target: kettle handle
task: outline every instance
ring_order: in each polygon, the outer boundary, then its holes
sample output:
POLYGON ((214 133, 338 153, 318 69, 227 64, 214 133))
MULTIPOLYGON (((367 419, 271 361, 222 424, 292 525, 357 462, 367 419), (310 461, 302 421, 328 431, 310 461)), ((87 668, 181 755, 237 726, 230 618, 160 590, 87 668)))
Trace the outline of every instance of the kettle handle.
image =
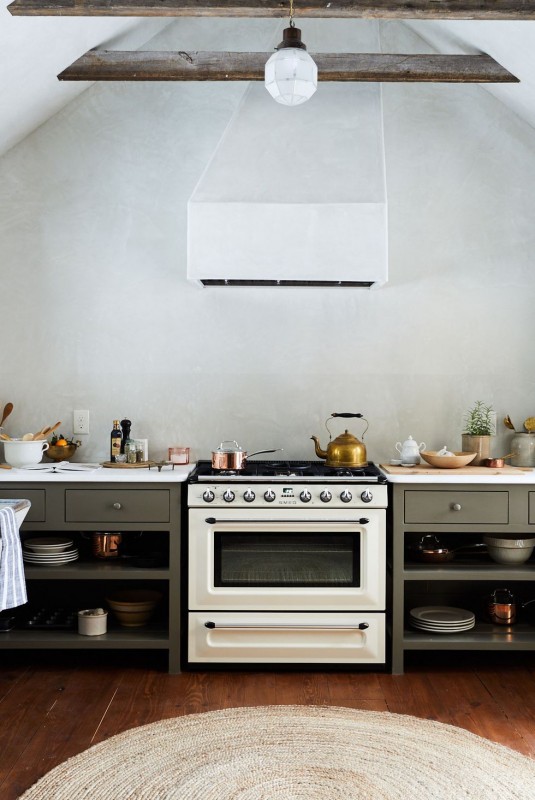
POLYGON ((325 422, 325 426, 329 434, 330 441, 332 438, 330 430, 328 426, 328 422, 333 418, 339 417, 344 418, 356 418, 363 419, 366 424, 366 426, 362 435, 362 440, 368 429, 369 425, 368 421, 364 418, 362 413, 342 412, 333 412, 330 416, 325 422))

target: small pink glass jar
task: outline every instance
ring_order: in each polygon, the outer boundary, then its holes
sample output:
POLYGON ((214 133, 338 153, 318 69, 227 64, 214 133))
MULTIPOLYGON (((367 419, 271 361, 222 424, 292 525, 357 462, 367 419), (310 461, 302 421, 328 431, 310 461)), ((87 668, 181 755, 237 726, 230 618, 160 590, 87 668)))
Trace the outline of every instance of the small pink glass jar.
POLYGON ((190 447, 182 447, 176 446, 174 447, 168 447, 168 460, 172 463, 182 465, 189 464, 190 447))

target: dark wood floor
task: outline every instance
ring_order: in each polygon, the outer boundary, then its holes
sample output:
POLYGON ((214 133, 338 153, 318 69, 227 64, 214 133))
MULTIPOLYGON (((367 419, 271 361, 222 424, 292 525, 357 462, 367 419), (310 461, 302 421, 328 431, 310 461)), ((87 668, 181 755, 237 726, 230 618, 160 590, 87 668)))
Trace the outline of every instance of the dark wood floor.
POLYGON ((124 653, 93 655, 74 653, 1 652, 0 657, 0 798, 14 800, 49 769, 92 745, 132 727, 180 715, 230 707, 272 704, 310 704, 342 706, 407 714, 454 724, 535 758, 535 654, 421 654, 412 654, 403 676, 371 672, 190 672, 170 677, 154 652, 134 657, 124 653))

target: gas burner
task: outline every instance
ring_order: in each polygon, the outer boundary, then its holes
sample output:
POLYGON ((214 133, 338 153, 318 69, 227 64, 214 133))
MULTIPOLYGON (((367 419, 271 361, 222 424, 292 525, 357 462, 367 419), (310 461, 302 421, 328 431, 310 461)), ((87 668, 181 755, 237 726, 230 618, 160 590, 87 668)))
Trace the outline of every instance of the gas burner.
POLYGON ((224 470, 212 469, 212 475, 220 477, 230 477, 239 475, 243 473, 243 470, 224 470))
POLYGON ((263 472, 268 477, 272 475, 285 476, 298 476, 310 474, 311 470, 311 466, 307 463, 281 462, 265 462, 263 465, 263 472))
POLYGON ((237 471, 226 471, 213 469, 209 461, 199 461, 197 467, 189 478, 189 482, 216 482, 267 483, 315 483, 326 482, 334 483, 338 482, 365 483, 386 483, 386 478, 375 465, 371 462, 361 468, 337 468, 327 467, 323 461, 267 461, 256 460, 247 462, 244 469, 237 471))

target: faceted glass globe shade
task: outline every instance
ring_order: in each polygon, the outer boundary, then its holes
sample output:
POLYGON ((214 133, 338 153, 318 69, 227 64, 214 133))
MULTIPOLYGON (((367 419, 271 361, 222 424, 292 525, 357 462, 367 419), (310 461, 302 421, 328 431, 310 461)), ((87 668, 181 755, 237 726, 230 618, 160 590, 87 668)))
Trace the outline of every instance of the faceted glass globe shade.
POLYGON ((317 67, 314 61, 305 49, 285 47, 278 50, 270 57, 265 66, 265 86, 272 97, 279 103, 290 106, 298 105, 308 100, 315 92, 317 88, 317 67))

